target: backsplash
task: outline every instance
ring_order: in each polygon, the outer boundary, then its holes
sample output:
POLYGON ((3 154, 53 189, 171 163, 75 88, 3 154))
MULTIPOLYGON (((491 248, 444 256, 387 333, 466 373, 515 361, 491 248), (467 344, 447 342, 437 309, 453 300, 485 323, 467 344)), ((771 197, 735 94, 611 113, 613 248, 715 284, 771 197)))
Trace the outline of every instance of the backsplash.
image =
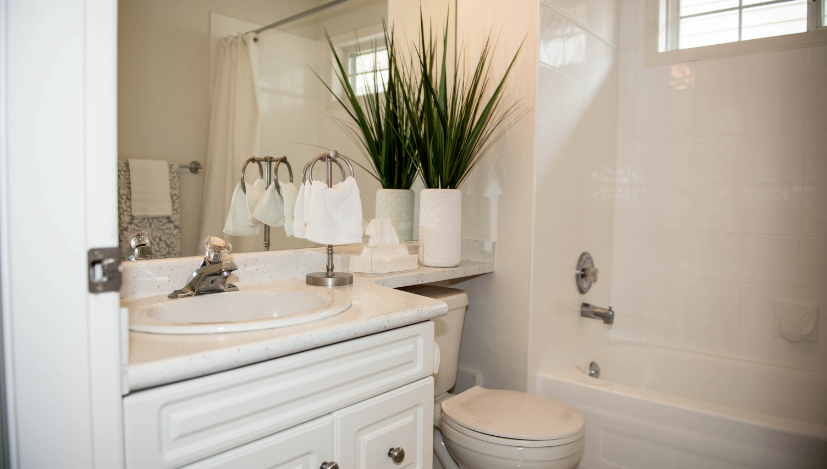
POLYGON ((827 211, 827 46, 790 49, 654 67, 643 66, 643 0, 622 1, 621 15, 619 111, 612 304, 617 312, 613 337, 809 369, 827 370, 827 211), (818 342, 792 343, 775 336, 775 301, 783 299, 820 304, 818 342))

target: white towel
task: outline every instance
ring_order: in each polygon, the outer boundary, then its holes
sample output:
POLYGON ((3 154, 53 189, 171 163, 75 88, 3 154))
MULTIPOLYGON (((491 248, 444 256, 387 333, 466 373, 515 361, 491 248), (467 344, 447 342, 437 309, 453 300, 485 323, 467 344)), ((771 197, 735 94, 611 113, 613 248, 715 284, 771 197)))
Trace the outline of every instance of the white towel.
POLYGON ((282 197, 278 192, 276 183, 272 183, 266 190, 256 205, 252 213, 253 218, 258 221, 272 227, 278 227, 283 225, 285 221, 284 212, 284 201, 282 197))
POLYGON ((247 184, 245 185, 246 189, 246 201, 247 213, 251 223, 259 223, 253 216, 253 212, 260 199, 262 198, 266 189, 263 178, 258 178, 253 185, 247 184))
POLYGON ((298 191, 296 204, 294 212, 293 233, 296 238, 306 238, 307 220, 308 211, 310 204, 309 200, 311 191, 311 186, 309 181, 300 186, 298 191))
POLYGON ((328 188, 326 183, 318 181, 313 182, 312 186, 306 236, 308 240, 321 244, 350 244, 361 243, 363 234, 361 201, 358 187, 353 177, 349 177, 344 181, 328 188))
POLYGON ((260 232, 260 223, 253 221, 249 218, 246 200, 246 196, 239 183, 234 190, 230 208, 223 231, 225 233, 232 236, 257 236, 260 232))
POLYGON ((172 215, 172 205, 170 192, 169 171, 169 166, 166 161, 160 160, 128 159, 130 176, 132 213, 133 217, 160 217, 172 215))
POLYGON ((279 182, 283 199, 284 209, 284 225, 286 236, 293 236, 294 232, 293 224, 298 195, 298 191, 293 183, 287 183, 287 184, 279 182))

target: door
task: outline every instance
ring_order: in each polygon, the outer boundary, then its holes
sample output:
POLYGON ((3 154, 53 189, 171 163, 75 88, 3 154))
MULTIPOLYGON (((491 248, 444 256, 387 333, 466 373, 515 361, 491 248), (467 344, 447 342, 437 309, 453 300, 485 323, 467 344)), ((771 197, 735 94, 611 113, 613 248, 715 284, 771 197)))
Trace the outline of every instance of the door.
POLYGON ((336 427, 335 460, 341 468, 356 469, 432 469, 432 448, 434 381, 431 376, 385 393, 333 413, 336 427), (396 452, 396 462, 393 458, 392 450, 396 452))
POLYGON ((116 178, 116 97, 117 0, 7 0, 0 2, 0 192, 0 282, 3 322, 4 367, 11 467, 122 468, 120 405, 120 368, 119 292, 91 294, 88 287, 87 250, 117 245, 116 178))

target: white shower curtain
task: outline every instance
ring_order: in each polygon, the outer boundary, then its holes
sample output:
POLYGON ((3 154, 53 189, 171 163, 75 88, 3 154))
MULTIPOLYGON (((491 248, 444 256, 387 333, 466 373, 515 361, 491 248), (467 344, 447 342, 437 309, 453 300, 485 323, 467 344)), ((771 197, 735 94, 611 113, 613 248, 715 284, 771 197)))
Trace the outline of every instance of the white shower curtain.
MULTIPOLYGON (((222 39, 217 44, 211 103, 211 112, 207 158, 205 168, 205 183, 202 200, 200 236, 196 254, 200 254, 202 250, 201 241, 207 236, 219 236, 232 243, 234 252, 258 251, 263 249, 263 237, 229 237, 222 232, 230 206, 233 191, 239 179, 243 162, 252 156, 260 156, 260 123, 258 77, 259 56, 257 34, 248 33, 222 39)), ((251 185, 258 176, 257 164, 248 165, 248 180, 251 185)))

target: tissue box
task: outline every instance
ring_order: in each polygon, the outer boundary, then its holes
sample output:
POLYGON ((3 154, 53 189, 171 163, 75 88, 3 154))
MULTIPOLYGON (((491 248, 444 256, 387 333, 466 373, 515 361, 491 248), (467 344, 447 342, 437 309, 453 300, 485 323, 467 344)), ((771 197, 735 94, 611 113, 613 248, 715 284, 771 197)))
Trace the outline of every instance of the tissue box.
POLYGON ((418 268, 419 247, 418 243, 402 245, 382 247, 364 247, 361 253, 350 255, 350 271, 365 274, 384 274, 396 272, 415 270, 418 268))

